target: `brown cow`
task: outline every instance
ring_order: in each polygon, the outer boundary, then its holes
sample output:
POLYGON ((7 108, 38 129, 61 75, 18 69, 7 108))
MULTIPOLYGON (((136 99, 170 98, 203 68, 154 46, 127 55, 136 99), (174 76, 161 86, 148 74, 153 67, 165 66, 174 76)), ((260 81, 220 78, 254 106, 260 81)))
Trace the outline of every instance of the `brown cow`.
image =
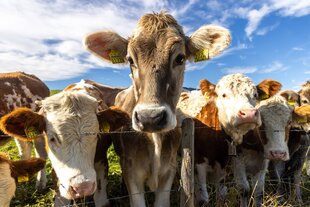
MULTIPOLYGON (((98 143, 106 142, 105 138, 99 139, 97 146, 98 135, 99 131, 113 131, 130 122, 129 116, 124 112, 116 108, 107 108, 100 90, 94 85, 92 81, 83 81, 69 86, 61 92, 38 102, 41 107, 40 113, 36 113, 28 109, 22 108, 14 111, 3 117, 0 121, 0 127, 4 132, 22 139, 25 135, 24 130, 30 127, 34 128, 37 135, 45 132, 48 145, 48 156, 59 180, 59 186, 60 196, 66 199, 73 199, 94 194, 94 198, 96 206, 107 206, 108 202, 106 192, 106 163, 106 152, 100 149, 96 151, 96 147, 103 145, 98 143)), ((61 205, 61 203, 56 200, 55 206, 61 205)))
POLYGON ((155 206, 170 206, 170 190, 176 170, 176 156, 180 141, 180 130, 177 126, 176 105, 178 101, 182 87, 186 59, 194 59, 199 60, 211 58, 217 55, 229 45, 231 40, 229 31, 224 28, 212 25, 204 26, 199 29, 190 37, 185 36, 182 28, 171 15, 162 12, 158 14, 146 14, 140 19, 133 35, 129 39, 125 39, 113 32, 107 31, 97 32, 88 36, 85 41, 86 48, 96 55, 111 63, 127 62, 130 64, 132 81, 133 85, 128 89, 120 92, 116 98, 116 104, 131 115, 133 129, 139 132, 131 134, 124 134, 113 142, 120 156, 123 175, 130 195, 131 206, 145 206, 144 193, 143 195, 145 182, 155 193, 155 206))
MULTIPOLYGON (((6 114, 10 112, 19 107, 26 107, 31 109, 34 111, 38 111, 38 107, 35 103, 36 100, 41 100, 48 96, 49 96, 49 90, 47 86, 39 79, 36 76, 27 74, 22 72, 14 72, 10 73, 0 73, 0 118, 6 114)), ((31 156, 31 152, 33 143, 31 142, 18 139, 14 139, 18 148, 21 159, 29 159, 31 156)), ((34 143, 36 151, 36 156, 47 160, 47 152, 46 154, 44 139, 35 139, 34 143)), ((36 187, 39 190, 46 188, 46 172, 45 168, 38 173, 36 187)), ((9 139, 4 140, 0 136, 0 142, 5 142, 9 139)))
POLYGON ((16 188, 16 182, 22 182, 26 181, 36 173, 45 167, 45 160, 44 160, 40 158, 32 158, 28 160, 12 161, 7 158, 4 154, 0 154, 0 206, 3 207, 8 207, 10 206, 10 202, 11 200, 14 196, 16 188))

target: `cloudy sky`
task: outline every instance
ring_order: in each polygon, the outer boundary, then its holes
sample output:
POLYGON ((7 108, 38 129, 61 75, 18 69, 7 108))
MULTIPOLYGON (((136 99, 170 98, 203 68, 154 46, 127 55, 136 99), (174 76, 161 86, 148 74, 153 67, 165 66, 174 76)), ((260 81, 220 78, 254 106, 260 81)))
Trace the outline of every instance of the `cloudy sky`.
POLYGON ((190 35, 203 24, 216 24, 224 26, 230 29, 233 38, 232 45, 220 56, 207 62, 195 63, 187 63, 184 86, 197 87, 200 79, 205 78, 215 83, 224 75, 239 72, 247 74, 257 83, 264 79, 269 78, 279 80, 283 85, 285 89, 298 89, 300 85, 310 78, 310 0, 262 0, 258 1, 242 0, 238 1, 232 0, 161 0, 35 0, 0 0, 0 72, 22 71, 36 75, 48 84, 51 89, 62 89, 67 85, 83 79, 92 79, 103 84, 114 86, 129 86, 131 82, 129 78, 129 66, 109 65, 86 52, 82 45, 82 39, 88 33, 99 30, 107 29, 115 31, 125 37, 129 37, 132 33, 140 16, 146 13, 165 10, 172 14, 179 21, 187 35, 190 35))

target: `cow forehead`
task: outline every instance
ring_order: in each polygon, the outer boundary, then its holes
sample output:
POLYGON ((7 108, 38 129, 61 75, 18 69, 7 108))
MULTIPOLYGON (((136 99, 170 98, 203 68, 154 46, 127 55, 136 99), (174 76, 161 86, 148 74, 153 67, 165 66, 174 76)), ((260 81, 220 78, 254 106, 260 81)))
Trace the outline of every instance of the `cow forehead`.
POLYGON ((257 107, 265 121, 273 120, 277 120, 278 123, 285 123, 291 119, 293 109, 288 105, 286 99, 279 95, 276 95, 268 99, 264 100, 259 103, 257 107))
POLYGON ((96 98, 93 97, 83 92, 79 91, 64 91, 60 93, 59 93, 47 98, 42 101, 42 107, 45 111, 46 112, 52 112, 57 113, 55 112, 76 114, 77 115, 91 113, 89 112, 95 113, 98 106, 98 102, 97 102, 96 98))
POLYGON ((235 74, 231 75, 228 75, 223 77, 218 83, 215 90, 217 94, 226 93, 230 93, 234 95, 242 95, 253 94, 257 93, 256 87, 255 86, 251 79, 241 74, 235 74))

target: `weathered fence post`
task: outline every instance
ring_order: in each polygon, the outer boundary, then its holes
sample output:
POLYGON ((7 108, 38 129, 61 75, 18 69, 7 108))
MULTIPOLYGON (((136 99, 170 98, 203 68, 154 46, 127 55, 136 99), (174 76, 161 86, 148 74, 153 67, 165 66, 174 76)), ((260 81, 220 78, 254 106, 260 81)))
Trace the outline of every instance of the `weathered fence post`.
POLYGON ((181 180, 182 186, 180 198, 180 206, 183 207, 194 207, 194 122, 191 118, 187 118, 183 120, 182 125, 182 157, 181 176, 181 180))

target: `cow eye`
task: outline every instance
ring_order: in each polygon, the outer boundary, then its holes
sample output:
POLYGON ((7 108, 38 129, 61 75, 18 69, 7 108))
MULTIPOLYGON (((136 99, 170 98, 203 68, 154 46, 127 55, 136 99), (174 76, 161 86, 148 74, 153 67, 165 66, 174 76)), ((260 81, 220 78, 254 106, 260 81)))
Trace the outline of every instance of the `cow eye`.
POLYGON ((302 100, 302 104, 307 104, 309 102, 306 100, 302 100))
POLYGON ((256 98, 258 98, 258 94, 254 94, 254 98, 258 99, 256 98))
POLYGON ((134 63, 133 59, 129 56, 127 59, 130 65, 133 65, 134 63))
POLYGON ((175 59, 175 63, 178 65, 182 65, 184 63, 185 59, 185 55, 181 54, 179 54, 175 59))
POLYGON ((226 96, 226 94, 222 94, 222 97, 225 98, 226 96))

